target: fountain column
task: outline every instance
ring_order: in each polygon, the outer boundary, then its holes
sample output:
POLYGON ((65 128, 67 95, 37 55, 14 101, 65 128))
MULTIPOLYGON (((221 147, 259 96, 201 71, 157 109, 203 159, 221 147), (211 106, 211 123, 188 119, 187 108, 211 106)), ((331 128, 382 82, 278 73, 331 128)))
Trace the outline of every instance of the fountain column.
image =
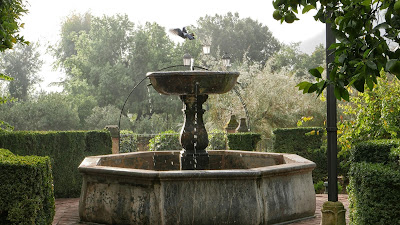
POLYGON ((202 107, 203 103, 208 99, 208 95, 181 95, 180 97, 184 104, 183 113, 184 111, 184 124, 181 131, 180 138, 180 142, 184 150, 181 153, 181 170, 191 170, 198 169, 196 170, 208 169, 209 163, 209 155, 205 149, 208 145, 208 135, 204 125, 203 119, 203 115, 205 111, 202 107))

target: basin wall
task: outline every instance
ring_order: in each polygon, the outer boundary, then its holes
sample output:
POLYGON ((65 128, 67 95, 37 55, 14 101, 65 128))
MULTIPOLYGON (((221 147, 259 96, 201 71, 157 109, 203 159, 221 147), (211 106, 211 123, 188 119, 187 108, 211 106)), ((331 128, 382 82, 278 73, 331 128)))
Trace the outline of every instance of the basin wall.
POLYGON ((315 211, 315 196, 311 174, 315 164, 298 156, 289 154, 258 153, 237 151, 210 151, 210 160, 214 157, 219 170, 187 171, 172 170, 168 171, 158 171, 146 168, 154 168, 162 157, 168 165, 175 160, 173 156, 180 156, 175 152, 160 152, 160 158, 156 157, 147 158, 148 151, 142 155, 144 159, 149 159, 151 163, 140 162, 137 156, 141 154, 121 154, 119 158, 115 156, 106 156, 88 157, 84 160, 79 168, 84 178, 79 208, 80 219, 84 221, 106 224, 272 224, 313 216, 315 211), (222 169, 223 165, 235 164, 235 160, 241 167, 261 165, 263 157, 266 166, 243 169, 222 169), (115 167, 110 165, 119 161, 124 162, 126 167, 115 167), (140 169, 129 167, 133 165, 140 169), (140 163, 135 165, 135 160, 140 163))

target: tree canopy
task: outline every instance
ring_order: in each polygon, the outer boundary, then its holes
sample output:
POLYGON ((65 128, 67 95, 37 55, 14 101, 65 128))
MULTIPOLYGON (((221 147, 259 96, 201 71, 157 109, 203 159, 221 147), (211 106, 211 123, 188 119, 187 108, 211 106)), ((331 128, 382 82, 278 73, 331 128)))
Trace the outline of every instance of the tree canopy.
POLYGON ((196 33, 204 44, 211 44, 211 55, 216 57, 219 50, 221 55, 225 53, 230 54, 233 60, 241 63, 244 55, 246 55, 251 61, 258 62, 264 62, 276 52, 280 49, 280 43, 272 34, 268 27, 250 18, 240 18, 238 13, 232 13, 230 12, 225 15, 218 15, 201 17, 197 22, 198 25, 194 27, 196 33))
POLYGON ((313 9, 316 11, 314 18, 319 21, 330 24, 336 39, 340 42, 329 46, 329 49, 334 50, 335 58, 334 62, 329 65, 331 70, 328 79, 322 77, 323 68, 314 68, 309 71, 316 78, 316 82, 312 83, 308 82, 303 82, 298 85, 301 90, 305 93, 311 93, 313 92, 322 93, 329 83, 334 85, 336 98, 341 99, 349 100, 349 93, 346 87, 353 87, 363 93, 366 86, 371 90, 373 90, 381 71, 389 72, 400 78, 400 50, 398 46, 400 40, 398 35, 400 31, 400 3, 396 0, 274 0, 273 4, 276 10, 273 15, 275 19, 291 23, 298 19, 296 15, 300 12, 306 13, 313 9))

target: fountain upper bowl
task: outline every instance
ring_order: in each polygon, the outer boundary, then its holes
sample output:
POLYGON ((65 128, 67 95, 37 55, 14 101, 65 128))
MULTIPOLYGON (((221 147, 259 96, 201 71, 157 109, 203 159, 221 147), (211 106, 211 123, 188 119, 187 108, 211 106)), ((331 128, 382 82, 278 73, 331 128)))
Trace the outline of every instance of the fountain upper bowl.
POLYGON ((146 76, 149 77, 151 83, 155 90, 162 94, 169 95, 193 95, 200 94, 198 95, 211 94, 221 94, 225 93, 229 91, 233 88, 237 81, 238 75, 239 77, 239 72, 215 71, 166 71, 164 72, 148 72, 146 76))

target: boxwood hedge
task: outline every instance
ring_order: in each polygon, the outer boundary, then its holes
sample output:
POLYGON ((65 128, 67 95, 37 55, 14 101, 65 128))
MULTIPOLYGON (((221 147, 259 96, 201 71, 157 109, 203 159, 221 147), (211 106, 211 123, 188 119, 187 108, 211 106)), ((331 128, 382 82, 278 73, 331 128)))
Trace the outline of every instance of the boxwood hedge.
POLYGON ((8 150, 0 149, 0 224, 52 224, 53 218, 55 214, 55 204, 50 157, 26 156, 16 156, 8 150))
POLYGON ((53 170, 54 186, 55 195, 57 198, 66 197, 79 197, 82 183, 82 178, 77 168, 86 156, 111 154, 112 143, 109 131, 52 131, 48 132, 28 131, 16 131, 14 132, 0 132, 0 148, 5 148, 18 155, 29 155, 48 156, 50 157, 53 170))

